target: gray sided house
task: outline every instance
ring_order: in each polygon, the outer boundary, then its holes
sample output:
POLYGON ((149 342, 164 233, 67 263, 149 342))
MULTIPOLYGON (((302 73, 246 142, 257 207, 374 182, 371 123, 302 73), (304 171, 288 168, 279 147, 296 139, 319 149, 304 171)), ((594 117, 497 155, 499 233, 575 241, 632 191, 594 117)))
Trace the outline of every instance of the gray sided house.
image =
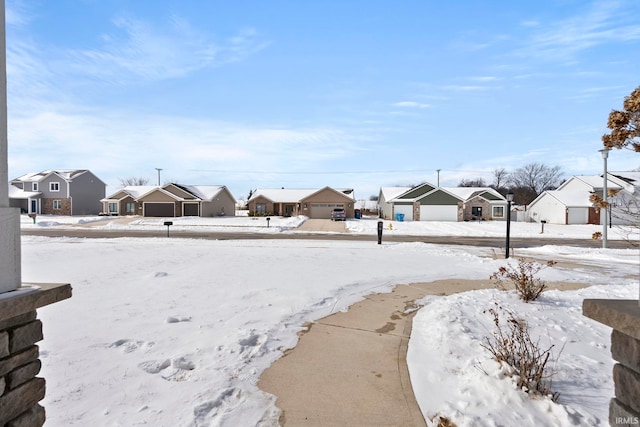
POLYGON ((295 216, 302 215, 315 219, 331 219, 331 211, 335 208, 345 208, 346 218, 355 218, 355 202, 352 189, 334 189, 330 187, 325 187, 320 189, 257 189, 247 203, 250 214, 259 215, 295 216))
POLYGON ((225 186, 215 185, 185 185, 170 183, 161 187, 155 186, 127 186, 102 199, 104 213, 110 215, 138 215, 146 217, 170 217, 193 216, 207 217, 224 216, 235 216, 235 210, 236 200, 225 186))
POLYGON ((452 187, 446 188, 433 186, 429 183, 425 183, 406 190, 394 196, 394 192, 387 188, 381 189, 379 200, 380 211, 382 219, 397 220, 401 218, 405 221, 457 221, 480 220, 506 220, 507 201, 499 192, 487 187, 452 187))
POLYGON ((50 170, 27 174, 12 180, 9 186, 10 206, 20 208, 23 213, 36 214, 63 215, 95 215, 101 212, 102 204, 100 200, 105 196, 106 184, 88 170, 50 170))

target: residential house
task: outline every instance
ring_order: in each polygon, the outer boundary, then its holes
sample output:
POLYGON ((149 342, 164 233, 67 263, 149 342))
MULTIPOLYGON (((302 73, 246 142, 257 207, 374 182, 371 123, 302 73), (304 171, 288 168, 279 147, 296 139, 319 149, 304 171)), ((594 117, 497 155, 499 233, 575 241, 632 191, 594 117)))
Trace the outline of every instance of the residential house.
POLYGON ((14 179, 9 183, 9 190, 10 206, 20 208, 23 213, 36 214, 65 215, 94 215, 100 213, 102 206, 100 200, 105 196, 106 184, 90 171, 85 169, 75 169, 71 170, 48 170, 37 173, 30 173, 14 179))
POLYGON ((163 186, 127 186, 102 199, 104 213, 111 215, 139 215, 147 217, 169 217, 192 216, 208 217, 223 216, 235 216, 235 210, 236 200, 225 186, 217 185, 182 185, 174 183, 170 183, 163 186))
MULTIPOLYGON (((528 217, 530 221, 558 224, 604 224, 604 217, 600 208, 594 206, 590 199, 591 194, 602 195, 604 184, 603 175, 590 175, 588 176, 574 176, 566 181, 555 190, 545 191, 532 201, 528 208, 528 217)), ((630 201, 637 200, 640 193, 640 172, 612 172, 607 174, 607 187, 609 195, 608 200, 611 208, 608 212, 608 224, 626 224, 630 221, 621 210, 621 207, 628 205, 630 201)), ((639 207, 636 202, 635 207, 639 207)))
POLYGON ((396 188, 392 187, 382 188, 379 197, 379 205, 382 219, 401 219, 407 221, 456 221, 479 220, 506 220, 507 200, 499 193, 490 187, 438 187, 428 183, 424 183, 402 191, 401 187, 396 188))
POLYGON ((354 218, 354 209, 355 202, 352 189, 335 189, 328 186, 320 189, 257 189, 247 202, 250 214, 263 215, 296 216, 303 215, 312 218, 331 218, 331 211, 335 208, 344 208, 347 218, 354 218))

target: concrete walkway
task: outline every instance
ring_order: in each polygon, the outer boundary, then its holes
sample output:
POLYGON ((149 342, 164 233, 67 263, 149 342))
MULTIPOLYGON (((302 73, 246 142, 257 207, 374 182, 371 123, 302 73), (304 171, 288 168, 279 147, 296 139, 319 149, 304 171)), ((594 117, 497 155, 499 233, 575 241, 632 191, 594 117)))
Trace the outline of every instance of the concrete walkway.
POLYGON ((277 396, 277 406, 283 410, 280 424, 295 426, 409 426, 414 427, 426 425, 413 393, 406 363, 406 354, 415 310, 414 301, 429 294, 479 288, 483 282, 456 280, 447 280, 433 284, 399 285, 390 293, 371 295, 350 307, 348 311, 335 313, 309 326, 310 330, 302 336, 297 346, 263 373, 258 385, 263 390, 277 396))
MULTIPOLYGON (((280 425, 291 426, 343 427, 354 426, 417 427, 427 425, 415 399, 409 377, 406 356, 415 308, 414 301, 429 294, 442 295, 494 286, 488 281, 450 279, 434 282, 409 285, 399 285, 390 293, 371 295, 350 307, 348 311, 335 313, 308 326, 309 330, 301 335, 298 345, 287 353, 263 373, 258 384, 260 389, 277 396, 277 405, 282 411, 280 425)), ((564 289, 581 287, 581 285, 561 283, 548 283, 549 287, 564 289)))
POLYGON ((345 221, 333 221, 329 219, 307 219, 302 225, 297 228, 298 231, 321 232, 337 232, 342 233, 346 232, 346 225, 345 221))

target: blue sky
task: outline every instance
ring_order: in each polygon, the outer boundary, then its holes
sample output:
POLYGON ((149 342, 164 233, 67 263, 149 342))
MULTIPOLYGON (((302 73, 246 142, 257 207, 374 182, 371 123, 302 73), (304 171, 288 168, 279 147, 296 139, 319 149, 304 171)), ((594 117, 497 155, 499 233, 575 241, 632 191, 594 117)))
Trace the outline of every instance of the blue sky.
MULTIPOLYGON (((602 1, 566 0, 519 1, 345 0, 300 1, 90 0, 6 0, 9 125, 9 178, 46 169, 90 169, 108 184, 107 193, 117 190, 120 177, 147 177, 153 185, 161 168, 161 182, 227 185, 236 198, 244 198, 251 188, 271 187, 302 188, 329 186, 355 188, 357 198, 367 198, 383 186, 436 183, 438 168, 442 186, 455 186, 463 179, 485 178, 491 184, 493 169, 514 170, 533 161, 562 167, 566 176, 602 173, 601 135, 606 132, 607 117, 640 82, 640 3, 636 0, 602 1)), ((628 151, 614 151, 609 158, 609 170, 628 170, 640 167, 640 157, 628 151)))

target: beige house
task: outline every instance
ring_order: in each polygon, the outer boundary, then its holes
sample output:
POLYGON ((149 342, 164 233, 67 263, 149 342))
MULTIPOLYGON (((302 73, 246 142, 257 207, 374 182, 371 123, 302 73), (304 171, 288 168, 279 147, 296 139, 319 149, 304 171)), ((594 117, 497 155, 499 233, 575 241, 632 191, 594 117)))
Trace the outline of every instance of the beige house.
POLYGON ((236 200, 225 186, 203 185, 183 185, 171 183, 161 187, 155 186, 128 186, 121 189, 109 196, 101 200, 103 204, 103 212, 110 215, 139 215, 147 217, 170 217, 193 216, 207 217, 222 216, 235 216, 235 208, 236 200))
POLYGON ((353 195, 353 189, 334 189, 330 187, 326 187, 319 189, 257 189, 247 203, 250 214, 255 215, 267 215, 294 216, 303 215, 315 219, 330 219, 332 209, 337 208, 344 208, 347 218, 354 218, 355 202, 353 195))

